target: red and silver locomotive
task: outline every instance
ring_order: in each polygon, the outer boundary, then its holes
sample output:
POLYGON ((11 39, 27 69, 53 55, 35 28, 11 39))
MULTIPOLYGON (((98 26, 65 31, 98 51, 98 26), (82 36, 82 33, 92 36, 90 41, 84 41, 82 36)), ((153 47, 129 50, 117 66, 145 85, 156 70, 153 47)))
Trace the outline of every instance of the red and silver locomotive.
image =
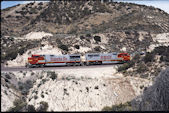
POLYGON ((32 56, 28 58, 28 66, 31 67, 36 67, 53 66, 75 66, 86 65, 103 64, 121 63, 125 62, 130 61, 130 55, 127 53, 118 53, 114 52, 112 53, 87 53, 83 56, 79 55, 81 54, 76 54, 58 55, 32 55, 32 56))

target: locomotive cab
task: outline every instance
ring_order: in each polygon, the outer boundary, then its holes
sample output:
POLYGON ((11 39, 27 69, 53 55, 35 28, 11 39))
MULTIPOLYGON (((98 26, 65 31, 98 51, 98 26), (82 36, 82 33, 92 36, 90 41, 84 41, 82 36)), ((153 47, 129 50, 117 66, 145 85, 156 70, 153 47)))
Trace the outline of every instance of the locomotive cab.
POLYGON ((44 55, 33 55, 30 57, 28 57, 28 63, 29 67, 42 67, 46 64, 45 63, 44 55))
POLYGON ((130 55, 127 53, 119 53, 118 56, 118 58, 122 58, 122 61, 125 62, 130 61, 130 55))

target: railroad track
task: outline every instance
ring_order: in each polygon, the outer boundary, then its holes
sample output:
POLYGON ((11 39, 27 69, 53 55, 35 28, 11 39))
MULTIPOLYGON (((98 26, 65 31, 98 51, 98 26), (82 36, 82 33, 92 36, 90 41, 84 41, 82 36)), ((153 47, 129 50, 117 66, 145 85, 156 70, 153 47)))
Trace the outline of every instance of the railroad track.
POLYGON ((97 65, 83 66, 60 66, 50 67, 52 66, 48 67, 38 68, 33 68, 19 67, 3 67, 2 65, 1 70, 1 72, 5 72, 16 71, 22 71, 37 70, 58 70, 73 69, 79 69, 94 68, 99 68, 112 67, 116 67, 121 65, 123 64, 108 64, 106 65, 97 65))

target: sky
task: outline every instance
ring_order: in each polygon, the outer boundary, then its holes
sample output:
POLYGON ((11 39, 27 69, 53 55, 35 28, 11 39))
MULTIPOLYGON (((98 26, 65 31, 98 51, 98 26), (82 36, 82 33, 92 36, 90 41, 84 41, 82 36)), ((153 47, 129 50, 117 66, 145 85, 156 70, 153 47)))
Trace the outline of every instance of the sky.
MULTIPOLYGON (((19 4, 24 4, 32 2, 34 2, 34 0, 30 1, 16 1, 12 0, 14 1, 2 1, 1 4, 1 9, 2 9, 13 6, 19 4)), ((38 1, 40 0, 36 1, 37 2, 48 2, 46 1, 38 1)))
MULTIPOLYGON (((115 1, 120 1, 132 3, 140 4, 149 6, 153 6, 157 8, 159 8, 163 10, 169 14, 169 0, 117 0, 115 1)), ((32 1, 2 1, 1 4, 1 9, 2 9, 13 6, 19 4, 23 4, 31 2, 32 1)), ((43 1, 39 1, 37 2, 41 2, 43 1)))

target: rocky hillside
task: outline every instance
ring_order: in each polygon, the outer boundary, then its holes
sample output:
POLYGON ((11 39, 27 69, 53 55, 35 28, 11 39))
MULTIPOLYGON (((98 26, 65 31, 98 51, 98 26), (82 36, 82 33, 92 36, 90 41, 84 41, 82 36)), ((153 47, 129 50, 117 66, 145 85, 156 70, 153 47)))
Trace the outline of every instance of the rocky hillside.
MULTIPOLYGON (((24 58, 33 53, 34 53, 32 49, 39 50, 47 49, 50 46, 53 50, 58 51, 57 54, 77 53, 94 52, 103 52, 122 51, 126 52, 131 53, 138 51, 147 51, 153 49, 161 40, 168 45, 169 43, 168 39, 169 25, 169 15, 163 11, 159 9, 142 5, 138 5, 130 3, 102 2, 98 1, 52 1, 54 2, 37 3, 33 3, 23 4, 7 8, 2 10, 2 14, 1 18, 2 22, 1 27, 1 37, 2 53, 1 55, 2 59, 2 63, 8 60, 13 60, 20 57, 26 53, 27 54, 24 58)), ((23 62, 23 59, 19 61, 23 62)))
POLYGON ((139 95, 142 94, 143 90, 142 86, 148 87, 151 83, 151 81, 145 79, 133 77, 125 77, 121 74, 116 73, 116 70, 111 67, 105 67, 99 68, 97 68, 75 69, 66 69, 68 70, 63 69, 59 71, 46 71, 48 70, 42 71, 34 71, 2 72, 1 86, 2 92, 1 91, 2 99, 1 106, 3 106, 1 111, 24 111, 36 109, 36 111, 42 110, 42 107, 40 110, 41 102, 46 103, 47 111, 99 111, 105 106, 111 105, 115 105, 121 103, 132 100, 139 95), (10 90, 14 90, 14 95, 17 91, 17 95, 21 98, 11 94, 10 90), (34 106, 30 109, 27 109, 31 106, 34 106))
POLYGON ((106 2, 103 3, 99 1, 75 1, 77 0, 72 1, 66 0, 68 1, 56 1, 44 3, 35 3, 23 4, 15 6, 2 10, 2 14, 1 19, 2 22, 1 29, 2 36, 8 35, 9 36, 21 36, 26 34, 32 31, 43 31, 51 33, 91 33, 98 33, 105 32, 130 30, 139 31, 143 31, 156 33, 169 32, 169 15, 163 11, 159 9, 142 5, 138 5, 130 3, 126 3, 106 2))
POLYGON ((169 92, 168 88, 169 76, 169 67, 165 68, 167 69, 162 70, 158 76, 155 80, 152 86, 149 87, 144 89, 143 94, 137 97, 131 101, 124 103, 125 104, 113 105, 112 107, 108 107, 108 106, 103 108, 102 110, 105 111, 138 111, 168 111, 169 107, 169 96, 167 95, 169 92))
MULTIPOLYGON (((161 109, 157 106, 158 102, 162 103, 165 98, 161 98, 157 95, 168 93, 166 92, 158 92, 158 88, 150 87, 149 92, 143 94, 143 90, 146 90, 157 77, 161 70, 166 69, 169 64, 169 14, 159 9, 142 5, 138 5, 130 3, 103 2, 97 1, 74 1, 64 0, 66 1, 54 1, 43 3, 31 3, 19 5, 1 10, 2 13, 1 18, 1 63, 8 67, 21 66, 25 66, 27 62, 27 58, 33 54, 70 54, 79 53, 83 55, 86 53, 93 52, 105 53, 110 52, 127 52, 132 56, 132 60, 129 62, 119 66, 106 67, 93 69, 94 68, 71 70, 49 71, 7 72, 2 72, 1 87, 2 102, 1 103, 2 111, 65 111, 80 111, 87 110, 94 111, 100 110, 106 106, 116 105, 119 108, 118 104, 123 107, 127 105, 127 110, 131 110, 131 102, 127 103, 142 94, 146 96, 143 102, 139 101, 142 106, 146 105, 146 107, 138 108, 142 110, 152 110, 154 107, 161 109), (158 97, 160 101, 153 100, 149 98, 149 94, 155 91, 152 97, 158 97), (156 101, 157 104, 152 105, 148 105, 145 100, 148 100, 152 103, 156 101)), ((155 87, 157 87, 159 83, 157 81, 155 87)), ((140 105, 139 103, 135 104, 135 105, 140 105)), ((169 103, 163 103, 167 105, 169 103)))
POLYGON ((2 37, 1 42, 2 47, 1 62, 5 62, 7 61, 8 66, 25 66, 26 61, 27 63, 27 58, 32 54, 70 54, 79 53, 83 55, 88 52, 115 52, 113 51, 120 52, 127 52, 133 55, 137 52, 147 51, 151 51, 157 46, 169 45, 169 42, 168 33, 156 34, 152 34, 145 32, 129 31, 131 32, 118 32, 112 31, 111 33, 107 33, 87 34, 76 34, 78 35, 71 34, 73 35, 67 34, 51 34, 43 32, 32 32, 23 36, 24 37, 15 37, 17 38, 11 37, 2 37))

